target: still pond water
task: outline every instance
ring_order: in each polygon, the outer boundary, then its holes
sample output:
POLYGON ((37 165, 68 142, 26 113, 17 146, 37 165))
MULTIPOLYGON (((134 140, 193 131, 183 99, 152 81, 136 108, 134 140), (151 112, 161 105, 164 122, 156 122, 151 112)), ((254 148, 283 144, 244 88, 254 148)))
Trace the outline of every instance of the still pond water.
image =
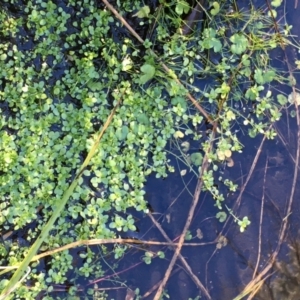
MULTIPOLYGON (((226 200, 227 207, 233 207, 239 202, 237 214, 250 217, 251 224, 243 234, 238 227, 230 218, 228 222, 220 223, 215 217, 217 210, 211 197, 207 193, 202 193, 189 231, 193 238, 186 243, 198 243, 198 246, 184 246, 181 253, 212 299, 230 300, 237 296, 255 275, 254 270, 259 273, 264 267, 271 255, 277 248, 282 222, 285 217, 292 187, 297 146, 297 130, 296 118, 292 119, 287 112, 280 122, 276 124, 277 136, 275 140, 262 142, 262 137, 250 139, 240 131, 240 138, 245 147, 243 153, 233 155, 234 166, 230 168, 225 165, 220 168, 220 174, 234 181, 240 187, 236 193, 228 194, 226 200), (251 176, 246 180, 253 165, 251 176), (258 160, 254 163, 256 155, 258 160)), ((140 294, 146 296, 142 299, 153 299, 155 292, 150 291, 163 277, 173 255, 173 248, 166 246, 138 246, 133 246, 119 262, 118 268, 112 272, 109 266, 114 260, 108 261, 105 277, 98 281, 91 282, 84 280, 78 282, 82 293, 79 297, 83 299, 87 289, 92 287, 107 291, 108 299, 131 300, 129 290, 140 289, 140 294), (149 266, 142 261, 145 248, 149 251, 164 251, 165 259, 154 258, 149 266), (120 282, 126 282, 126 286, 122 286, 120 282)), ((184 226, 198 179, 189 172, 181 177, 179 170, 187 168, 170 155, 171 162, 179 168, 165 180, 160 180, 150 177, 146 186, 146 196, 153 211, 152 215, 157 221, 170 239, 176 241, 180 235, 184 226)), ((181 300, 193 299, 200 295, 202 299, 209 299, 195 284, 179 260, 166 286, 170 299, 181 300)), ((287 261, 288 245, 300 237, 300 183, 298 178, 292 205, 292 213, 289 217, 289 223, 283 244, 278 256, 279 260, 287 261)), ((130 233, 130 237, 151 241, 167 242, 150 217, 132 212, 137 221, 138 232, 130 233)), ((287 22, 293 26, 292 34, 300 35, 300 3, 296 9, 294 1, 286 1, 285 10, 280 10, 280 14, 286 13, 287 22)), ((276 67, 285 68, 283 53, 276 53, 276 67)), ((68 286, 55 286, 53 295, 62 296, 68 286)), ((265 1, 253 1, 256 7, 265 6, 265 1)), ((288 50, 291 60, 296 59, 298 54, 288 50)), ((238 5, 246 6, 249 1, 237 1, 238 5)), ((274 275, 266 281, 267 286, 274 279, 274 275)), ((169 144, 170 150, 177 152, 169 144)), ((284 92, 289 93, 288 87, 284 92)), ((295 78, 300 80, 296 73, 295 78)))

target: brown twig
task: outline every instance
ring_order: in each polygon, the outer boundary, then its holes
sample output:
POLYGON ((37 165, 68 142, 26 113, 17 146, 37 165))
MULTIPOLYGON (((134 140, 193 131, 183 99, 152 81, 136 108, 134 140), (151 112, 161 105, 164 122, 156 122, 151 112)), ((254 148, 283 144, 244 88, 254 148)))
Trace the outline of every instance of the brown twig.
MULTIPOLYGON (((163 289, 168 279, 182 248, 185 236, 188 229, 192 220, 193 215, 202 189, 203 181, 199 178, 198 182, 194 196, 192 206, 191 206, 187 221, 184 228, 179 240, 178 245, 169 266, 164 278, 161 283, 157 292, 154 299, 159 299, 163 289)), ((131 33, 135 37, 136 37, 139 42, 144 43, 144 41, 134 30, 126 21, 114 8, 111 4, 109 4, 107 0, 102 0, 105 4, 110 10, 121 22, 131 33)), ((216 126, 216 123, 212 120, 208 114, 188 92, 187 97, 209 122, 216 126)), ((206 170, 208 166, 208 160, 206 155, 202 167, 202 173, 206 170)), ((160 62, 161 65, 167 74, 171 74, 171 71, 164 63, 160 62)), ((178 84, 182 85, 176 76, 174 79, 178 84)), ((151 51, 154 57, 159 58, 154 51, 151 51)), ((211 299, 207 291, 206 295, 208 299, 211 299)))
MULTIPOLYGON (((179 253, 179 258, 186 270, 189 274, 199 289, 207 296, 209 296, 209 294, 207 290, 198 278, 193 272, 190 266, 186 261, 183 256, 179 253)), ((153 214, 148 214, 148 215, 152 221, 164 237, 169 243, 173 243, 172 242, 161 226, 152 215, 153 214)), ((207 245, 210 244, 215 244, 215 242, 208 242, 207 245)))
MULTIPOLYGON (((121 22, 130 32, 140 43, 144 44, 145 41, 139 36, 136 32, 127 22, 117 11, 107 0, 102 0, 108 8, 121 22)), ((207 120, 208 122, 213 123, 213 121, 205 109, 202 108, 196 100, 197 99, 194 99, 190 93, 187 93, 187 97, 199 111, 207 120)), ((173 73, 163 62, 159 62, 160 64, 167 74, 169 74, 173 73)), ((152 55, 156 58, 158 59, 159 58, 157 54, 154 51, 150 50, 152 55)), ((177 77, 173 79, 180 85, 183 85, 177 77)))
MULTIPOLYGON (((142 297, 142 299, 149 297, 153 292, 157 289, 161 282, 161 280, 159 281, 150 288, 142 297)), ((181 270, 181 268, 180 268, 179 267, 175 269, 171 276, 175 275, 179 270, 181 270)))
MULTIPOLYGON (((171 241, 169 242, 146 241, 142 240, 132 239, 125 239, 120 238, 116 239, 98 239, 82 240, 68 244, 64 246, 53 249, 34 256, 31 261, 31 262, 39 260, 47 256, 53 255, 53 254, 85 245, 88 246, 94 245, 111 244, 131 244, 148 245, 152 245, 167 246, 176 247, 178 243, 175 243, 171 241)), ((183 246, 205 246, 208 244, 206 243, 184 243, 183 246)), ((5 269, 5 270, 0 272, 0 275, 6 273, 11 270, 9 269, 5 269)))
MULTIPOLYGON (((186 234, 190 226, 192 219, 194 215, 195 209, 198 203, 200 196, 203 184, 202 175, 207 171, 209 164, 208 160, 208 156, 206 153, 201 167, 201 172, 199 177, 190 209, 188 215, 185 225, 181 234, 178 242, 177 247, 167 270, 154 298, 154 300, 159 300, 161 296, 163 290, 168 280, 172 270, 180 253, 186 234)), ((207 149, 207 153, 209 153, 212 147, 213 142, 216 128, 216 124, 215 122, 213 127, 211 140, 209 148, 207 149)), ((208 293, 206 295, 207 299, 212 299, 208 293)))
MULTIPOLYGON (((259 158, 262 151, 262 148, 266 139, 266 136, 264 136, 260 144, 253 161, 247 176, 245 181, 243 185, 241 186, 239 194, 235 203, 232 209, 233 212, 235 212, 238 208, 241 202, 242 196, 248 183, 250 180, 257 164, 259 158)), ((228 217, 224 224, 223 228, 225 228, 228 223, 231 219, 229 218, 228 217)), ((220 235, 224 235, 223 230, 222 230, 220 234, 220 235)))
MULTIPOLYGON (((244 289, 240 295, 233 300, 238 300, 244 298, 248 294, 250 294, 248 298, 249 300, 252 299, 258 290, 258 289, 263 283, 268 273, 272 267, 277 257, 285 236, 288 224, 288 217, 291 213, 291 210, 295 192, 295 189, 298 177, 298 170, 300 163, 300 120, 299 111, 296 99, 295 100, 296 94, 295 86, 292 86, 294 102, 295 104, 297 127, 297 148, 295 162, 293 178, 292 186, 290 194, 286 214, 285 212, 286 217, 282 219, 282 224, 276 249, 272 254, 267 264, 260 274, 255 277, 244 289)), ((290 65, 288 61, 288 57, 286 52, 284 43, 281 39, 281 47, 284 53, 285 59, 289 72, 290 76, 292 76, 292 73, 290 65)), ((281 38, 280 33, 279 34, 277 23, 271 10, 269 1, 267 0, 266 1, 271 13, 271 15, 275 24, 275 29, 281 38)))

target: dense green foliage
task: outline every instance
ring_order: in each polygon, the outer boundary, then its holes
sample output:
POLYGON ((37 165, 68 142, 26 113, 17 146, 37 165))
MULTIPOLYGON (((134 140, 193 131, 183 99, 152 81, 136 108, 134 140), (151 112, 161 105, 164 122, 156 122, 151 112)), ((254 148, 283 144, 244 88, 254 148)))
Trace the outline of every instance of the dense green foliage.
MULTIPOLYGON (((65 210, 41 250, 48 250, 82 239, 116 237, 120 231, 135 230, 134 220, 127 210, 133 207, 139 211, 148 212, 143 189, 148 174, 155 173, 157 177, 164 177, 175 168, 168 163, 166 144, 172 137, 181 151, 181 159, 191 166, 196 175, 209 141, 198 129, 203 125, 203 117, 186 99, 187 89, 197 94, 201 104, 219 123, 215 149, 208 154, 213 168, 203 176, 204 188, 212 194, 218 208, 224 210, 224 197, 214 185, 214 170, 235 151, 241 151, 242 147, 235 132, 231 130, 236 122, 248 126, 251 138, 262 132, 271 139, 276 133, 268 126, 280 118, 280 106, 287 103, 286 95, 278 95, 276 101, 266 87, 271 82, 282 79, 269 64, 268 50, 278 47, 280 40, 277 34, 266 34, 271 28, 271 18, 253 10, 246 13, 224 13, 229 9, 224 3, 219 6, 214 3, 210 12, 212 19, 208 21, 200 39, 197 33, 189 37, 183 36, 177 31, 182 24, 182 14, 190 9, 185 1, 162 2, 160 9, 151 12, 139 1, 122 1, 117 10, 127 13, 141 11, 141 26, 152 26, 157 19, 155 39, 147 39, 143 46, 124 34, 120 24, 104 6, 91 0, 66 1, 59 6, 52 1, 38 0, 17 5, 21 14, 11 14, 9 3, 20 3, 11 0, 0 13, 0 86, 1 129, 0 134, 0 183, 1 207, 0 224, 2 232, 26 230, 26 240, 21 244, 16 240, 9 240, 0 246, 0 265, 12 265, 22 260, 24 254, 43 226, 72 180, 94 142, 97 133, 120 98, 122 102, 89 167, 84 173, 65 210), (172 74, 166 75, 149 50, 161 45, 160 57, 185 84, 186 88, 177 84, 172 74), (189 138, 201 142, 202 153, 190 151, 188 143, 189 138), (210 76, 212 84, 201 91, 196 85, 202 77, 210 76), (252 102, 256 104, 251 113, 241 108, 252 102), (232 34, 227 39, 226 25, 232 34)), ((14 298, 34 299, 41 290, 51 292, 54 284, 65 284, 67 271, 72 268, 72 256, 66 251, 53 256, 47 272, 41 271, 34 265, 30 275, 34 282, 31 289, 19 288, 14 298)), ((75 272, 76 276, 102 277, 102 270, 97 255, 87 248, 84 265, 75 272)), ((241 220, 234 216, 242 230, 250 224, 246 216, 241 220)), ((125 249, 118 247, 114 250, 116 258, 122 256, 125 249)), ((233 191, 237 188, 231 181, 225 180, 225 184, 233 191)), ((220 220, 226 218, 223 211, 220 220)), ((72 287, 70 294, 77 292, 72 287)))
MULTIPOLYGON (((134 207, 138 210, 147 211, 143 188, 146 175, 154 171, 159 176, 166 176, 166 155, 162 150, 174 130, 174 116, 162 94, 162 88, 156 87, 146 90, 139 88, 130 80, 121 80, 122 61, 116 58, 120 54, 126 57, 127 47, 120 48, 107 33, 114 21, 108 12, 96 6, 94 2, 79 1, 64 8, 58 7, 52 2, 38 1, 23 7, 25 15, 17 20, 2 11, 1 34, 11 37, 1 47, 1 82, 4 88, 0 93, 1 101, 6 105, 2 106, 1 133, 1 182, 1 225, 4 230, 18 230, 35 221, 27 235, 28 243, 35 238, 69 184, 82 162, 84 153, 89 150, 97 130, 106 119, 115 100, 122 96, 122 105, 101 142, 101 147, 92 162, 90 169, 86 170, 82 179, 67 207, 43 248, 49 249, 81 239, 114 237, 116 233, 110 228, 125 231, 135 229, 131 215, 126 214, 126 208, 134 207), (12 36, 18 37, 19 42, 15 44, 10 41, 12 36), (66 34, 67 26, 74 29, 72 34, 66 34), (148 162, 150 152, 155 163, 148 162), (24 44, 28 44, 28 50, 20 49, 24 44), (74 11, 73 16, 66 11, 74 11), (14 24, 8 29, 6 24, 14 24)), ((63 283, 70 264, 61 258, 69 255, 62 254, 60 259, 54 258, 50 271, 46 276, 46 283, 63 283)), ((20 260, 27 246, 17 248, 13 244, 2 246, 2 265, 13 264, 20 260)), ((90 265, 83 267, 77 273, 87 276, 96 272, 99 267, 90 265)), ((37 290, 44 286, 39 284, 37 290)))

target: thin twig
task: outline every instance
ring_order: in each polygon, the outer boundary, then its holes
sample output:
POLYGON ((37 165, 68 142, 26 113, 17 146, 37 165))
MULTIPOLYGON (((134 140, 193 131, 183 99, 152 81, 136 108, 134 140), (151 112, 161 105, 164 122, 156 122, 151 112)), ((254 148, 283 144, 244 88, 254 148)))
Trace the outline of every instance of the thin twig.
MULTIPOLYGON (((274 263, 278 255, 280 248, 285 236, 288 224, 288 216, 290 216, 293 201, 295 192, 295 189, 298 177, 298 170, 300 163, 300 120, 299 111, 296 99, 296 93, 295 86, 292 86, 294 103, 295 104, 297 127, 297 148, 294 169, 293 180, 287 210, 283 219, 278 241, 277 247, 269 259, 268 263, 258 276, 250 282, 248 284, 240 294, 233 300, 238 300, 244 298, 248 294, 250 294, 248 298, 249 300, 253 298, 258 289, 256 287, 261 286, 267 275, 267 274, 273 266, 274 263)), ((281 47, 284 53, 285 58, 289 72, 290 76, 292 76, 292 73, 285 48, 284 42, 281 39, 281 47)), ((272 12, 270 4, 268 0, 266 0, 268 6, 275 24, 275 29, 280 36, 281 36, 278 29, 277 23, 272 12)))
MULTIPOLYGON (((142 297, 142 299, 149 297, 153 292, 157 289, 161 282, 161 280, 159 281, 150 288, 142 297)), ((175 275, 179 270, 181 270, 181 268, 180 268, 179 267, 175 269, 171 276, 175 275)))
MULTIPOLYGON (((253 161, 247 176, 245 181, 243 185, 241 186, 239 194, 235 203, 232 209, 233 212, 237 211, 238 208, 241 202, 242 196, 248 183, 250 180, 257 164, 259 158, 262 151, 262 148, 264 143, 266 139, 266 136, 264 136, 260 144, 253 161)), ((222 230, 219 236, 223 235, 227 235, 226 234, 222 232, 225 230, 226 226, 231 220, 231 218, 227 218, 225 222, 222 230)))
MULTIPOLYGON (((53 255, 53 254, 85 245, 88 246, 94 245, 111 244, 134 244, 145 245, 149 245, 170 246, 175 247, 179 244, 171 241, 169 242, 147 241, 135 239, 124 239, 119 238, 115 239, 98 239, 82 240, 74 242, 58 248, 51 250, 45 252, 38 255, 36 255, 32 258, 31 262, 39 260, 44 257, 53 255)), ((184 243, 183 246, 205 246, 209 243, 184 243)), ((1 272, 0 271, 0 275, 1 275, 13 269, 10 267, 6 268, 2 268, 6 270, 1 272)), ((17 264, 16 266, 15 264, 14 269, 17 268, 17 264)))
POLYGON ((253 274, 253 278, 256 276, 260 260, 261 254, 261 248, 262 230, 262 224, 264 208, 265 194, 266 179, 266 175, 268 167, 268 158, 267 158, 265 167, 264 171, 264 175, 263 192, 261 204, 260 218, 259 229, 259 237, 258 235, 259 240, 258 251, 258 255, 256 265, 253 274))
MULTIPOLYGON (((139 36, 136 32, 127 22, 117 11, 107 0, 102 0, 108 8, 121 22, 130 32, 140 43, 144 44, 145 41, 139 36)), ((193 104, 201 113, 207 120, 208 122, 213 123, 213 121, 209 115, 204 108, 202 108, 196 100, 190 93, 187 93, 187 97, 193 104)), ((159 62, 167 74, 171 74, 173 73, 163 62, 159 62)), ((159 59, 158 55, 153 51, 154 50, 148 49, 155 58, 159 59)), ((181 81, 177 77, 173 79, 180 85, 182 85, 181 81)))
MULTIPOLYGON (((201 168, 201 172, 199 177, 190 209, 188 215, 185 225, 179 239, 177 247, 168 268, 163 279, 159 288, 153 300, 159 300, 161 296, 163 290, 168 280, 172 270, 180 253, 186 234, 190 226, 192 219, 194 215, 195 209, 198 203, 200 196, 203 184, 202 176, 207 170, 209 166, 208 157, 207 153, 211 151, 215 133, 216 131, 216 124, 215 122, 212 132, 212 136, 210 140, 210 144, 205 155, 201 168)), ((208 293, 206 295, 207 299, 212 299, 208 293)))
MULTIPOLYGON (((204 182, 200 179, 199 178, 196 188, 195 193, 191 207, 189 213, 187 220, 181 235, 179 239, 178 245, 173 256, 168 268, 154 298, 154 300, 159 300, 162 294, 164 288, 168 280, 179 255, 187 232, 192 220, 194 213, 201 191, 203 183, 204 182)), ((209 295, 205 295, 210 299, 211 299, 209 295)), ((205 156, 205 160, 207 161, 207 159, 205 156)))
MULTIPOLYGON (((179 254, 179 258, 181 261, 186 270, 189 274, 195 283, 198 287, 205 295, 209 295, 208 291, 207 290, 198 278, 193 272, 190 266, 181 254, 179 254)), ((172 243, 172 242, 161 226, 152 215, 153 214, 148 214, 148 215, 152 221, 164 237, 168 242, 172 243)), ((208 242, 207 245, 210 244, 215 244, 215 242, 208 242)))

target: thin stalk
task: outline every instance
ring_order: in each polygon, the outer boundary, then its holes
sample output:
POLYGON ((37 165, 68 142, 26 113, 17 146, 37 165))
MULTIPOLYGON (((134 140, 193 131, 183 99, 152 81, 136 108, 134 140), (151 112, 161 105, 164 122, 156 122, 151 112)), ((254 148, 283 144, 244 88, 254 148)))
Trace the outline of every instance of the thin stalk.
MULTIPOLYGON (((202 176, 207 170, 209 166, 208 155, 207 155, 211 150, 213 146, 214 134, 215 136, 217 123, 214 123, 214 127, 212 131, 212 136, 211 141, 204 158, 202 163, 201 170, 198 180, 193 199, 187 218, 185 225, 179 239, 177 247, 168 268, 153 300, 159 300, 161 297, 164 288, 170 276, 176 262, 180 254, 182 246, 184 242, 186 234, 189 228, 193 218, 195 210, 199 200, 200 196, 202 190, 203 182, 202 176)), ((207 298, 208 300, 212 299, 209 294, 207 290, 203 286, 202 290, 207 298)))
MULTIPOLYGON (((121 22, 130 32, 140 43, 144 44, 145 41, 139 36, 136 32, 127 22, 117 11, 107 0, 102 0, 104 3, 108 8, 121 22)), ((160 64, 166 73, 170 76, 180 85, 182 85, 181 81, 178 78, 174 72, 170 69, 162 62, 160 60, 158 56, 155 52, 150 49, 149 50, 153 56, 154 57, 158 60, 160 64)), ((202 108, 199 104, 192 96, 190 93, 187 93, 187 97, 193 104, 201 113, 207 120, 209 122, 213 124, 214 122, 205 109, 202 108)))
POLYGON ((110 124, 112 120, 117 108, 121 102, 121 97, 120 99, 112 111, 105 123, 94 144, 83 163, 78 172, 75 178, 69 187, 63 195, 61 200, 59 200, 55 208, 51 217, 47 223, 43 228, 40 234, 34 243, 29 249, 28 253, 19 266, 10 280, 7 285, 2 292, 0 296, 0 300, 6 299, 9 294, 13 291, 20 282, 21 277, 23 276, 33 258, 39 250, 41 246, 44 241, 48 236, 51 229, 52 229, 55 222, 59 217, 65 206, 68 200, 73 193, 84 170, 88 165, 90 161, 98 147, 101 139, 104 133, 110 124))

